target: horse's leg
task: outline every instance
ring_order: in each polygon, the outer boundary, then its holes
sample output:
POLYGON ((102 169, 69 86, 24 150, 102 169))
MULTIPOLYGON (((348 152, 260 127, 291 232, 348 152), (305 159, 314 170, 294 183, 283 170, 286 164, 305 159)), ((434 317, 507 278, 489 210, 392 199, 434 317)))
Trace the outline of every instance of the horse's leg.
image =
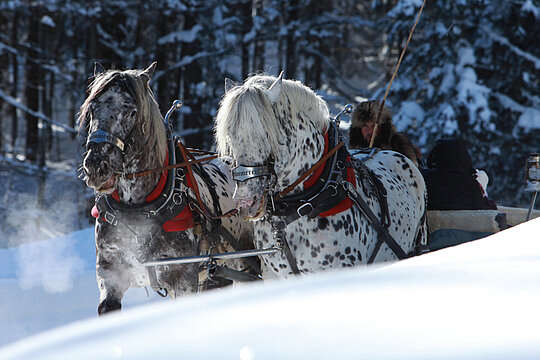
POLYGON ((102 315, 111 311, 120 310, 121 308, 121 302, 124 294, 129 287, 129 279, 125 279, 125 272, 109 262, 104 261, 98 257, 98 261, 96 267, 96 274, 98 286, 100 293, 100 298, 98 308, 98 314, 102 315))
POLYGON ((198 289, 198 264, 186 264, 182 265, 171 265, 167 266, 159 273, 158 277, 159 283, 163 285, 167 290, 171 298, 174 299, 185 294, 196 293, 198 289))
POLYGON ((124 257, 118 246, 121 240, 114 233, 114 228, 98 221, 95 228, 96 236, 96 275, 98 286, 100 293, 100 299, 98 307, 98 314, 102 315, 108 312, 121 309, 121 302, 123 295, 129 287, 130 281, 129 271, 127 271, 124 257))

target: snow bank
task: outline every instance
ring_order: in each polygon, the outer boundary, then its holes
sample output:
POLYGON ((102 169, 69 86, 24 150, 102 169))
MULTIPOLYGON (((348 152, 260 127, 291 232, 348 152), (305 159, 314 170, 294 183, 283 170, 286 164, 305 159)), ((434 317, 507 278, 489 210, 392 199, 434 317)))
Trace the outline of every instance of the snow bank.
POLYGON ((290 280, 254 284, 187 297, 178 302, 164 302, 130 309, 121 313, 81 322, 30 338, 0 350, 0 359, 110 359, 115 358, 138 359, 161 358, 212 359, 421 359, 507 359, 511 358, 530 359, 540 357, 540 307, 540 243, 537 236, 540 226, 540 219, 536 219, 483 239, 380 267, 358 267, 350 270, 332 271, 290 280))

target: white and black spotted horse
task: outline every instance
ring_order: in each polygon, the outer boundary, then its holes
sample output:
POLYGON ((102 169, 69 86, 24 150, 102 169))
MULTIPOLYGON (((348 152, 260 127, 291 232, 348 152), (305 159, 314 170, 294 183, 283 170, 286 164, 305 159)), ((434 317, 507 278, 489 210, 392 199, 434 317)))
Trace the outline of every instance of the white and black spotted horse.
MULTIPOLYGON (((85 101, 80 109, 79 124, 82 133, 87 132, 86 149, 82 167, 86 184, 96 190, 96 205, 92 211, 95 218, 96 260, 97 279, 100 292, 99 315, 120 308, 123 295, 128 288, 150 286, 157 291, 165 290, 173 299, 183 293, 197 292, 199 280, 199 265, 195 263, 146 267, 142 263, 151 260, 199 255, 200 241, 206 242, 202 249, 215 252, 252 249, 253 228, 237 216, 214 220, 210 215, 220 215, 235 207, 232 198, 234 186, 229 167, 223 160, 215 159, 205 163, 193 164, 190 178, 186 167, 166 168, 162 167, 187 161, 188 155, 180 152, 181 143, 170 134, 148 84, 155 68, 155 63, 145 70, 108 71, 96 70, 85 101), (196 201, 197 187, 200 201, 196 201)), ((239 270, 247 267, 248 259, 230 261, 229 265, 239 270)))
POLYGON ((315 272, 326 269, 347 267, 363 264, 401 259, 416 253, 426 241, 426 189, 421 173, 404 155, 390 151, 379 151, 370 156, 363 154, 351 157, 344 146, 332 153, 340 142, 338 131, 330 118, 327 104, 310 89, 299 82, 261 75, 250 77, 243 85, 236 86, 226 83, 226 90, 216 117, 215 131, 218 153, 232 157, 238 167, 232 170, 237 185, 234 197, 241 215, 255 221, 255 248, 277 247, 284 251, 262 257, 264 276, 288 277, 293 274, 315 272), (298 179, 304 180, 307 171, 310 177, 298 184, 298 179), (323 164, 314 168, 318 162, 323 164))

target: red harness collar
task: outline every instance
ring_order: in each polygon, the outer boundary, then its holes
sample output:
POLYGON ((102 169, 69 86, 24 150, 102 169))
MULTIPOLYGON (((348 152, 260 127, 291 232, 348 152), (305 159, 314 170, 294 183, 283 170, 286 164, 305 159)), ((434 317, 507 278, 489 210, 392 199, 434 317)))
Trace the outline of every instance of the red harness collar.
MULTIPOLYGON (((185 206, 183 211, 175 217, 165 222, 162 227, 165 232, 169 232, 184 231, 192 228, 195 226, 193 214, 189 206, 185 206)), ((157 184, 153 191, 145 198, 147 204, 157 199, 160 194, 162 194, 167 180, 167 171, 163 171, 157 184)), ((99 213, 96 205, 93 206, 91 213, 94 218, 99 218, 99 213)), ((120 201, 118 192, 116 190, 110 195, 115 201, 120 201)), ((187 181, 186 185, 191 188, 194 188, 188 176, 186 177, 187 181)), ((169 156, 167 152, 164 166, 168 166, 169 162, 169 156)))
MULTIPOLYGON (((326 217, 334 215, 347 210, 351 208, 353 204, 352 200, 347 197, 337 205, 330 209, 319 214, 318 216, 322 217, 326 217)), ((310 177, 303 182, 304 190, 309 188, 313 186, 321 176, 324 167, 320 165, 310 177)), ((354 171, 351 167, 347 167, 347 181, 353 185, 356 189, 356 177, 354 171)), ((329 150, 328 131, 325 134, 325 141, 323 154, 320 156, 323 157, 329 150)), ((348 163, 350 161, 350 157, 348 155, 347 159, 348 163)))

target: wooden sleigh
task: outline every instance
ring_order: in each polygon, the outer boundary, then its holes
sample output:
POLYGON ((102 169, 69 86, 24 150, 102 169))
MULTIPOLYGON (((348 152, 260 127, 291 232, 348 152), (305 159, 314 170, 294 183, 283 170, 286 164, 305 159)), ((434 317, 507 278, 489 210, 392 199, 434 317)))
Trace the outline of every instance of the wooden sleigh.
MULTIPOLYGON (((430 210, 427 214, 428 226, 431 237, 429 246, 430 250, 439 250, 439 249, 484 237, 522 223, 526 221, 529 209, 521 208, 499 206, 497 210, 430 210)), ((540 217, 540 210, 533 210, 529 218, 532 219, 540 217)))

